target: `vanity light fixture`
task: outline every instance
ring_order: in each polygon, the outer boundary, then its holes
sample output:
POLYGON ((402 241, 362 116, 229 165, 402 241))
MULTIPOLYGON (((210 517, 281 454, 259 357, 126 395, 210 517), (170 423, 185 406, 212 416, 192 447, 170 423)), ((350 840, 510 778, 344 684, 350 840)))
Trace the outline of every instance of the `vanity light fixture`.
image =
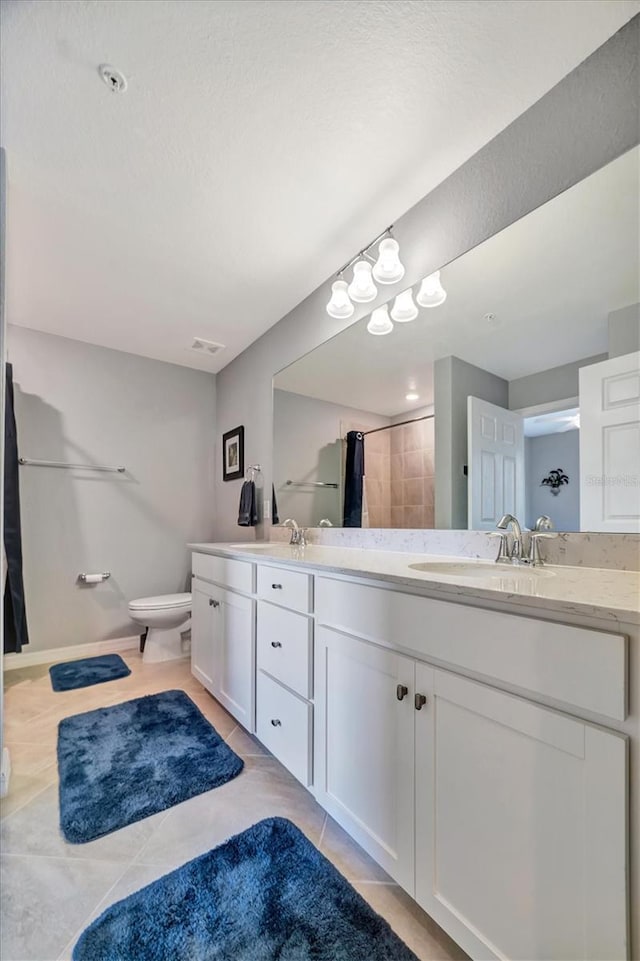
POLYGON ((391 317, 395 322, 402 323, 406 323, 412 321, 417 317, 419 312, 412 295, 412 289, 409 288, 396 296, 391 313, 391 317))
POLYGON ((363 259, 358 261, 354 264, 353 271, 353 279, 348 288, 348 293, 351 300, 357 303, 368 303, 372 301, 376 298, 378 292, 372 278, 372 266, 369 260, 363 259))
POLYGON ((378 258, 373 268, 373 277, 378 283, 385 284, 394 284, 401 280, 405 273, 405 269, 400 260, 399 255, 399 244, 394 238, 390 237, 380 241, 378 252, 378 258))
POLYGON ((391 235, 392 225, 372 241, 337 272, 337 279, 332 286, 332 296, 326 308, 328 314, 337 319, 348 319, 354 312, 353 303, 368 303, 374 300, 378 293, 374 279, 383 284, 394 284, 403 278, 405 270, 399 258, 399 244, 391 235), (348 286, 342 279, 344 272, 353 266, 353 280, 348 286), (370 252, 376 244, 379 244, 377 260, 370 252))
POLYGON ((328 314, 335 319, 349 319, 353 314, 355 309, 349 297, 347 283, 342 280, 336 280, 332 286, 332 296, 326 308, 328 314))
POLYGON ((446 300, 447 294, 440 282, 440 271, 436 271, 422 280, 420 289, 416 298, 418 304, 422 307, 428 308, 440 306, 446 300))
POLYGON ((414 391, 411 391, 405 395, 407 401, 415 401, 419 400, 419 394, 414 391))
POLYGON ((389 316, 387 304, 385 304, 375 309, 372 313, 369 321, 367 325, 367 331, 371 334, 381 336, 391 333, 393 329, 393 324, 389 316))

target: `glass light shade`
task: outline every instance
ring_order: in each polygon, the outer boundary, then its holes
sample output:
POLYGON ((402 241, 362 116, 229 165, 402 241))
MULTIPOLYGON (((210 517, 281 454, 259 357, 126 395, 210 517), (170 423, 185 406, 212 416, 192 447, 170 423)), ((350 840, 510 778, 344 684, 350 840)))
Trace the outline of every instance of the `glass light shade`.
POLYGON ((423 307, 429 308, 439 306, 446 300, 447 294, 440 282, 440 270, 423 279, 416 299, 418 304, 423 307))
POLYGON ((352 316, 355 309, 349 297, 347 283, 343 281, 335 281, 332 286, 332 296, 326 308, 328 314, 335 319, 346 319, 352 316))
POLYGON ((387 305, 384 305, 375 309, 372 313, 369 321, 367 325, 367 329, 370 334, 380 336, 388 334, 393 330, 393 324, 389 316, 387 305))
POLYGON ((378 254, 378 258, 373 268, 373 276, 376 281, 382 284, 393 284, 401 280, 405 273, 405 269, 399 258, 399 246, 396 240, 392 238, 386 238, 379 243, 378 254))
POLYGON ((412 288, 408 289, 399 294, 395 299, 394 305, 391 311, 391 317, 395 322, 404 323, 412 321, 417 317, 419 312, 412 295, 412 288))
POLYGON ((406 400, 409 401, 415 401, 419 399, 419 394, 414 391, 412 391, 406 394, 406 400))
POLYGON ((377 289, 372 279, 372 267, 370 263, 364 259, 355 263, 353 270, 353 279, 348 288, 348 293, 352 301, 359 303, 368 303, 375 299, 377 295, 377 289))

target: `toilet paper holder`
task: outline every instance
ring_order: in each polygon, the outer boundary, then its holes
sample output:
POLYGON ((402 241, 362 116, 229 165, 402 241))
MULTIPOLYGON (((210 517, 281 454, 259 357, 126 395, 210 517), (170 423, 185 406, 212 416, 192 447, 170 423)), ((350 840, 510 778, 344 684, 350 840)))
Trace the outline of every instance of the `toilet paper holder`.
POLYGON ((78 576, 78 581, 83 584, 93 584, 100 583, 111 577, 111 573, 107 571, 108 572, 96 573, 98 574, 80 573, 78 576))

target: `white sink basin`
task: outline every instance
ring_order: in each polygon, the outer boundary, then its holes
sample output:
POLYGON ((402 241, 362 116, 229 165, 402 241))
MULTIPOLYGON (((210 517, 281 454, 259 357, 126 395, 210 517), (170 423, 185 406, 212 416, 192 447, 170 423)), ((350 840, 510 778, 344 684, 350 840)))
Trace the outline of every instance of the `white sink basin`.
POLYGON ((553 572, 539 567, 522 566, 480 562, 463 562, 434 561, 422 563, 410 564, 411 569, 422 572, 450 576, 483 579, 492 578, 523 579, 553 577, 553 572))

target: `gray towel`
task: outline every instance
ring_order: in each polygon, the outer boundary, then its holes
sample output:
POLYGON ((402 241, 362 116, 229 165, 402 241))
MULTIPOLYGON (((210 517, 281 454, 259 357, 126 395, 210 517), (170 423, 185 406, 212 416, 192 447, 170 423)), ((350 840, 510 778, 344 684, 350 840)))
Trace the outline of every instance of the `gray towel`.
POLYGON ((256 498, 256 490, 254 481, 245 481, 242 487, 240 497, 239 507, 238 526, 257 526, 258 520, 256 498))

